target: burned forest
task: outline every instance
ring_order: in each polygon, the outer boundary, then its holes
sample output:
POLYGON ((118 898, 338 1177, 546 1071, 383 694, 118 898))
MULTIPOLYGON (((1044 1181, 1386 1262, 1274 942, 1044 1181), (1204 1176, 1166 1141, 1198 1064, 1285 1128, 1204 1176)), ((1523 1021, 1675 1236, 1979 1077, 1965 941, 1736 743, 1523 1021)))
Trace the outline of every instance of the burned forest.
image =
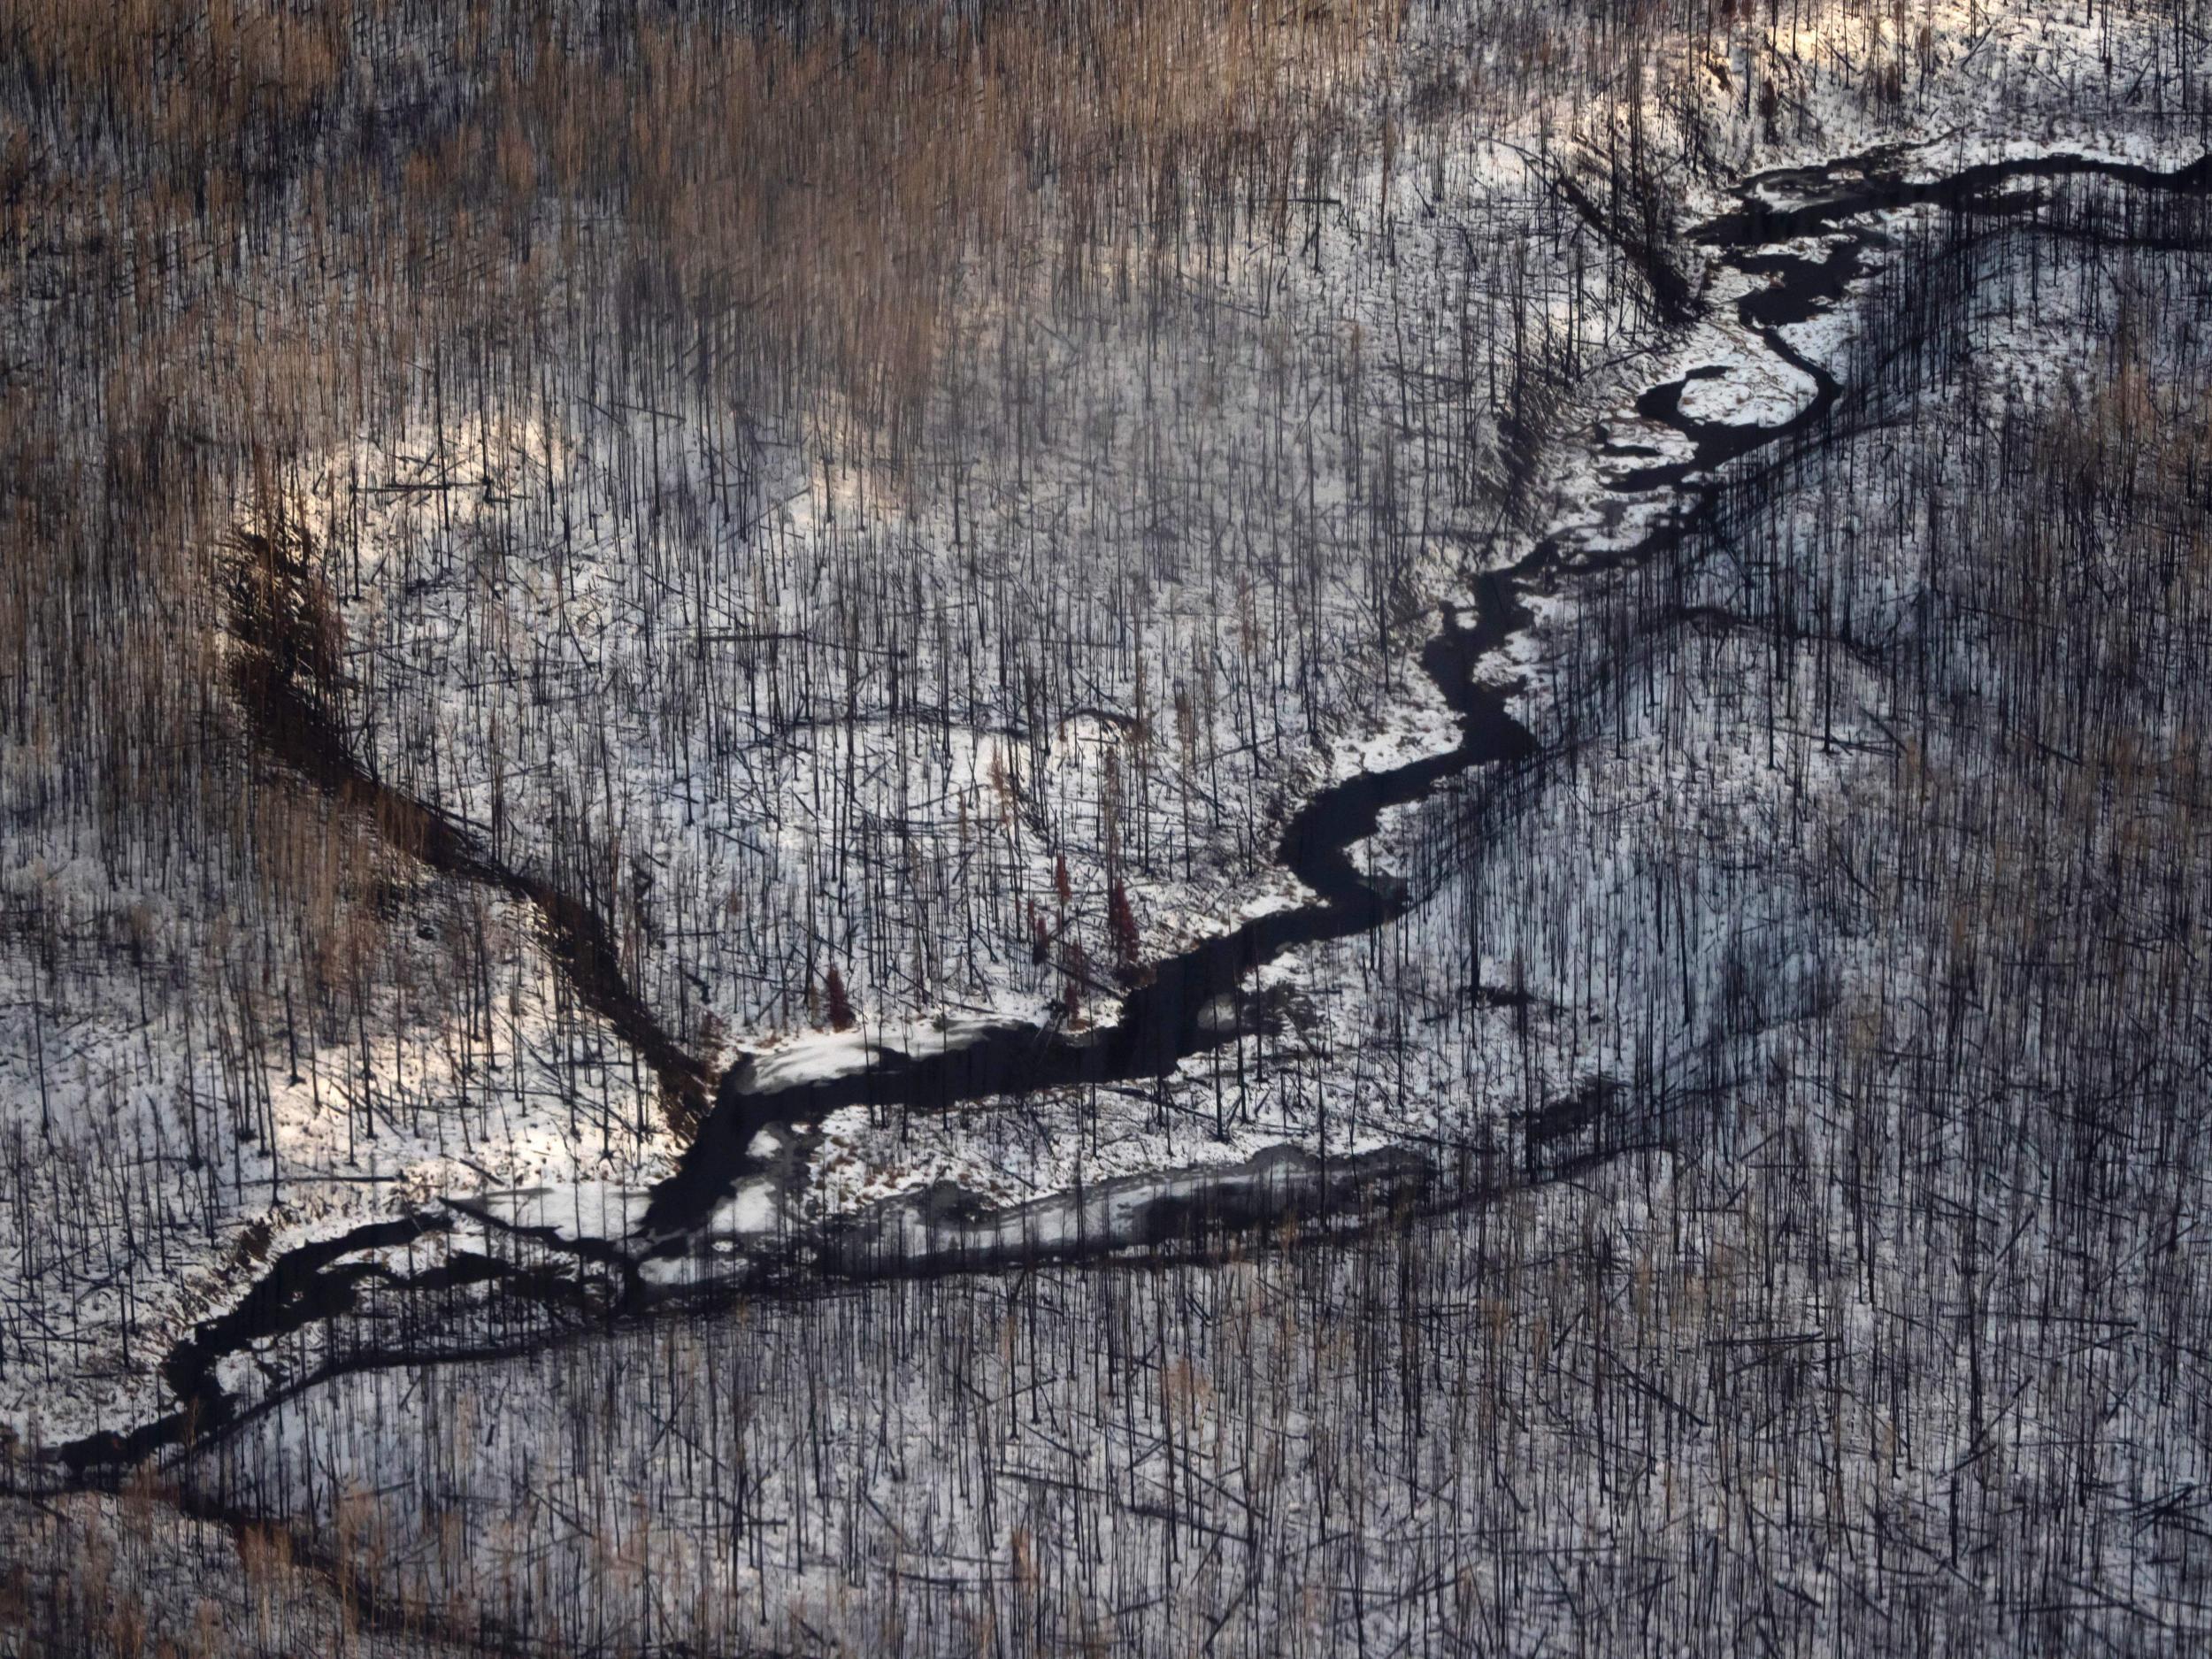
POLYGON ((2212 0, 0 0, 0 1659, 570 1655, 2190 1655, 2212 1637, 2212 0))

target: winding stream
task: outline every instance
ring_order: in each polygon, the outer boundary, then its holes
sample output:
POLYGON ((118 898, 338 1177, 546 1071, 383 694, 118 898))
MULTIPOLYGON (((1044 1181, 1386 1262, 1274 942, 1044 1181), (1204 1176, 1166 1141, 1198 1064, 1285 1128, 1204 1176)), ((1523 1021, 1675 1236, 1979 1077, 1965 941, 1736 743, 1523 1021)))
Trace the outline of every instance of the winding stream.
MULTIPOLYGON (((99 1434, 54 1453, 76 1475, 114 1475, 146 1455, 251 1417, 333 1371, 423 1357, 397 1351, 331 1363, 242 1408, 217 1380, 217 1365, 257 1343, 353 1310, 373 1280, 424 1290, 488 1283, 593 1317, 641 1309, 661 1295, 637 1270, 646 1256, 683 1254, 740 1179, 760 1171, 749 1149, 757 1135, 859 1103, 921 1112, 1072 1085, 1153 1082, 1187 1057, 1237 1040, 1244 1020, 1207 1017, 1225 996, 1242 1010, 1240 987, 1255 970, 1298 947, 1371 931, 1405 909, 1406 888, 1392 878, 1364 873, 1351 854, 1391 809, 1421 801, 1449 780, 1536 756, 1537 740, 1509 710, 1515 688, 1479 680, 1479 665, 1531 626, 1530 599, 1568 580, 1662 555, 1710 516, 1727 465, 1765 450, 1779 455, 1825 422, 1844 390, 1830 372, 1794 349, 1779 332, 1837 306, 1885 236, 1863 220, 1884 211, 1929 204, 1959 214, 2014 214, 2034 204, 2015 187, 2039 180, 2094 176, 2150 190, 2204 194, 2212 188, 2212 155, 2172 173, 2066 155, 1985 165, 1932 182, 1903 180, 1896 151, 1759 176, 1741 187, 1736 206, 1694 234, 1717 264, 1759 280, 1734 302, 1737 322, 1815 389, 1786 419, 1766 426, 1698 419, 1681 407, 1698 370, 1642 392, 1636 411, 1686 442, 1687 457, 1615 470, 1606 488, 1654 513, 1653 527, 1622 545, 1594 549, 1554 536, 1509 567, 1473 577, 1471 606, 1447 611, 1420 663, 1459 720, 1452 749, 1346 780, 1315 795, 1286 826, 1278 856, 1313 895, 1155 964, 1110 1028, 1079 1033, 1055 1028, 996 1027, 960 1047, 918 1056, 877 1051, 864 1071, 773 1088, 757 1087, 743 1061, 715 1079, 664 1030, 625 981, 606 925, 583 900, 501 863, 450 817, 366 775, 354 759, 300 634, 297 572, 267 549, 275 589, 294 582, 288 601, 253 600, 236 607, 239 693, 266 752, 326 789, 373 810, 395 841, 443 873, 495 887, 537 910, 554 956, 576 990, 656 1071, 672 1125, 695 1133, 677 1171, 657 1188, 630 1248, 513 1228, 530 1241, 596 1270, 595 1278, 449 1248, 436 1266, 404 1279, 353 1256, 451 1232, 462 1207, 380 1222, 278 1256, 235 1305, 178 1344, 162 1367, 180 1409, 126 1436, 99 1434), (1817 257, 1785 246, 1808 237, 1825 242, 1817 257)), ((1291 1209, 1324 1211, 1429 1194, 1434 1171, 1410 1151, 1326 1162, 1284 1148, 1225 1171, 1135 1178, 1011 1212, 896 1200, 841 1233, 803 1238, 719 1286, 726 1293, 799 1267, 849 1274, 935 1271, 1084 1254, 1271 1219, 1291 1209)), ((1532 1155, 1524 1179, 1542 1179, 1619 1148, 1602 1141, 1609 1093, 1600 1085, 1537 1115, 1524 1132, 1532 1155)), ((1439 1203, 1481 1196, 1463 1184, 1439 1203)), ((788 1158, 781 1179, 803 1179, 788 1158)))

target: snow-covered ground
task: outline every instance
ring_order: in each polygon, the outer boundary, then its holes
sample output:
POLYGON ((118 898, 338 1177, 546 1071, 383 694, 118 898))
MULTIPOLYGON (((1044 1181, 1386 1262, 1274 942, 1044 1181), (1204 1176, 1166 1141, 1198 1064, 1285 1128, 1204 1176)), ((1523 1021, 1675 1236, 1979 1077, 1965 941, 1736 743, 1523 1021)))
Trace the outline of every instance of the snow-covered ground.
MULTIPOLYGON (((2110 872, 2202 854, 2203 829, 2185 801, 2196 740, 2150 710, 2193 657, 2105 658, 2080 683, 2142 688, 2104 810, 2032 844, 1992 813, 1991 765, 2028 766, 2078 792, 2082 757, 2062 747, 2082 702, 2016 680, 2036 629, 2106 626, 2083 595, 2164 610, 2179 641, 2204 635, 2206 584, 2147 567, 2191 456, 2201 465, 2203 334, 2189 326, 2202 254, 2088 262, 2030 226, 1955 243, 1924 208, 1886 218, 1890 251, 1852 299, 1858 325, 1793 338, 1850 390, 1821 444, 1731 487, 1679 561, 1597 575, 1533 624, 1529 660, 1556 664, 1548 762, 1478 804, 1438 803, 1393 819, 1377 851, 1412 873, 1425 901, 1375 935, 1294 956, 1272 970, 1307 1002, 1213 1141, 1208 1078, 1185 1070, 1165 1099, 1038 1103, 912 1127, 978 1206, 879 1210, 895 1244, 923 1255, 1051 1241, 1193 1183, 1087 1182, 1071 1209, 1053 1153, 1148 1118, 1130 1169, 1226 1160, 1315 1133, 1285 1102, 1300 1079, 1338 1147, 1464 1136, 1594 1073, 1678 1104, 1673 1151, 1348 1243, 1204 1263, 918 1280, 654 1323, 512 1362, 349 1375, 298 1399, 202 1460, 196 1479, 322 1528, 339 1492, 391 1595, 530 1627, 549 1580, 584 1586, 567 1613, 590 1641, 955 1652, 1011 1643, 1333 1652, 1354 1645, 1632 1647, 1657 1625, 1719 1647, 1754 1629, 1784 1652, 1887 1647, 1916 1630, 1932 1652, 2054 1646, 2166 1653, 2205 1640, 2199 1329, 2206 1312, 2200 1111, 2146 1110, 2192 1074, 2210 1003, 2201 977, 2162 979, 2177 1053, 2141 1029, 2115 1055, 2108 1017, 2141 1020, 2171 893, 2110 872), (2070 460, 2164 479, 2072 540, 2039 616, 2035 479, 2070 460), (2059 973, 2078 1010, 1985 977, 2087 964, 2110 929, 2107 979, 2059 973), (2112 1097, 2046 1096, 2087 1042, 2106 1050, 2112 1097), (1530 994, 1532 1010, 1470 1003, 1466 965, 1530 994), (1971 926, 1927 908, 1954 892, 2014 902, 1971 926), (2033 303, 2005 302, 2036 250, 2033 303), (2104 915, 2101 882, 2147 909, 2104 915)), ((830 1202, 894 1155, 891 1129, 819 1125, 830 1202)), ((719 1224, 732 1238, 766 1225, 765 1187, 741 1189, 719 1224)), ((1282 1150, 1233 1179, 1294 1183, 1311 1167, 1282 1150)), ((1711 360, 1696 341, 1655 373, 1711 360)))
MULTIPOLYGON (((1320 787, 1453 745, 1458 727, 1417 662, 1443 606, 1548 535, 1566 549, 1561 579, 1527 595, 1533 619, 1483 670, 1540 740, 1566 731, 1575 691, 1558 678, 1614 576, 1578 577, 1665 519, 1677 495, 1606 485, 1686 453, 1680 435, 1634 412, 1640 393, 1686 376, 1685 416, 1770 428, 1802 409, 1811 386, 1735 318, 1752 280, 1678 245, 1701 320, 1659 327, 1635 272, 1548 188, 1551 173, 1597 165, 1635 103, 1578 38, 1504 119, 1479 87, 1526 42, 1502 27, 1465 55, 1467 20, 1422 16, 1408 28, 1408 61, 1450 65, 1385 165, 1368 161, 1285 230, 1222 257, 1161 261, 1132 292, 1061 303, 1048 274, 964 303, 923 436, 890 459, 833 399, 787 414, 625 396, 586 365, 529 388, 423 385, 408 409, 241 492, 237 526, 307 534, 336 626, 340 718, 364 768, 457 819, 501 861, 575 893, 606 918, 628 984, 666 1030, 710 1067, 748 1056, 759 1080, 826 1076, 1009 1021, 1113 1021, 1116 887, 1134 917, 1137 966, 1306 896, 1275 859, 1282 826, 1320 787), (1499 387, 1512 358, 1544 364, 1545 395, 1499 387), (833 969, 856 1024, 830 1030, 833 969)), ((11 1164, 0 1194, 0 1421, 35 1444, 147 1423, 170 1404, 155 1367, 194 1322, 235 1304, 264 1259, 380 1217, 430 1212, 487 1249, 500 1225, 619 1239, 683 1150, 649 1071, 562 982, 526 903, 423 870, 371 834, 330 829, 333 903, 298 920, 329 995, 285 1004, 271 947, 260 999, 201 968, 232 949, 214 870, 139 879, 90 854, 67 811, 21 807, 1 858, 12 972, 0 1007, 0 1094, 11 1164)), ((1824 1004, 1882 953, 1778 951, 1838 817, 1889 754, 1872 671, 1708 625, 1655 646, 1602 749, 1570 749, 1546 787, 1462 846, 1457 797, 1394 811, 1356 858, 1410 878, 1422 903, 1376 935, 1304 949, 1262 970, 1267 1028, 1184 1062, 1156 1087, 1069 1092, 925 1118, 849 1108, 775 1135, 803 1176, 739 1185, 707 1231, 740 1252, 838 1216, 897 1231, 918 1196, 943 1187, 1034 1217, 1079 1188, 1318 1156, 1505 1145, 1516 1122, 1601 1079, 1699 1078, 1751 985, 1762 1026, 1824 1004), (1617 1020, 1662 975, 1690 984, 1693 1006, 1664 1031, 1617 1020), (1672 907, 1664 938, 1617 935, 1620 917, 1672 907), (1468 965, 1527 1002, 1470 999, 1468 965)), ((1877 12, 1826 8, 1638 61, 1654 99, 1645 138, 1673 157, 1678 233, 1726 206, 1733 179, 1905 143, 1912 173, 2067 149, 2170 165, 2199 153, 2201 116, 2158 102, 2175 43, 2158 19, 2013 7, 1916 13, 1909 44, 1877 12)), ((2040 296, 1981 345, 1985 372, 2047 396, 2061 349, 2088 350, 2080 301, 2040 296)), ((1850 304, 1787 334, 1808 358, 1848 364, 1850 304)), ((1731 613, 1745 590, 1718 560, 1682 602, 1731 613)), ((1902 603, 1916 573, 1867 573, 1854 604, 1902 603)), ((6 755, 12 801, 33 802, 42 755, 6 755)))

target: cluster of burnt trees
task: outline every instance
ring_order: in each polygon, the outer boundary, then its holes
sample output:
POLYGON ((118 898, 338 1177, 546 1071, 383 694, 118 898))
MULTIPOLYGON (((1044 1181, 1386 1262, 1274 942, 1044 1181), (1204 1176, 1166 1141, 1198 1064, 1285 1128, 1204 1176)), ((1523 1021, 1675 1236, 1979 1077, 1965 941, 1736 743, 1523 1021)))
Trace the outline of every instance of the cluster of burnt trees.
MULTIPOLYGON (((1045 1018, 1110 1018, 1116 979, 1241 899, 1325 751, 1403 692, 1430 623, 1424 556, 1543 511, 1547 442, 1694 300, 1678 192, 1701 157, 1816 130, 1786 71, 1811 21, 1877 42, 1819 111, 1903 110, 1933 78, 1936 16, 1770 8, 974 7, 971 11, 144 4, 114 20, 62 5, 0 4, 0 1388, 11 1412, 127 1427, 176 1405, 155 1363, 263 1267, 273 1233, 358 1188, 378 1215, 435 1210, 380 1148, 501 1179, 659 1172, 723 1057, 764 1033, 1033 996, 1045 1018), (241 627, 260 557, 282 546, 289 636, 241 627), (1468 146, 1481 131, 1540 140, 1509 188, 1468 146), (1515 118, 1583 89, 1582 149, 1515 118), (271 687, 303 704, 311 742, 271 741, 271 687), (803 801, 799 853, 741 832, 803 801)), ((1575 1155, 1664 1140, 1676 1152, 1593 1164, 1581 1187, 1240 1260, 888 1286, 632 1328, 519 1362, 488 1356, 589 1320, 601 1293, 474 1300, 439 1252, 363 1268, 334 1334, 309 1320, 226 1373, 232 1387, 418 1341, 484 1362, 349 1372, 113 1498, 9 1502, 0 1639, 35 1652, 436 1647, 1486 1648, 1675 1630, 1685 1642, 2182 1641, 2200 1623, 2197 1207, 2205 511, 2202 205, 2108 193, 1920 229, 1879 287, 1837 412, 1542 642, 1557 741, 1428 818, 1410 917, 1315 956, 1310 979, 1375 1011, 1352 1044, 1263 1030, 1252 1056, 1354 1118, 1463 1100, 1452 1150, 1508 1144, 1490 1113, 1594 1081, 1569 1113, 1524 1125, 1575 1155), (2047 315, 2111 349, 2039 385, 2018 376, 2047 315)), ((2159 10, 2137 60, 2157 109, 2193 119, 2202 8, 2159 10)), ((12 1486, 50 1484, 38 1428, 6 1447, 12 1486)))
MULTIPOLYGON (((2193 916, 2208 875, 2199 662, 2212 628, 2212 468, 2200 301, 2212 248, 2203 201, 2069 186, 2032 210, 1907 220, 1870 290, 1832 419, 1737 476, 1662 558, 1621 572, 1555 646, 1561 741, 1432 824, 1439 864, 1476 890, 1398 923, 1427 947, 1460 925, 1546 1000, 1605 985, 1617 1025, 1696 1035, 1666 1068, 1623 1076, 1615 1110, 1651 1118, 1671 1148, 1597 1163, 1576 1182, 1442 1216, 1388 1218, 1353 1237, 1247 1236, 1223 1253, 763 1298, 708 1321, 657 1320, 519 1358, 347 1373, 173 1469, 186 1505, 250 1528, 257 1584, 293 1584, 299 1629, 356 1621, 367 1645, 695 1651, 1184 1649, 1500 1651, 1554 1641, 1982 1648, 1991 1642, 2167 1653, 2203 1635, 2204 1329, 2202 1060, 2212 999, 2193 916), (1654 803, 1655 753, 1698 756, 1705 781, 1654 803), (296 1530, 326 1571, 303 1583, 271 1568, 296 1530), (1547 947, 1554 902, 1610 918, 1547 947), (1765 778, 1732 810, 1716 776, 1738 766, 1765 778)), ((143 1499, 27 1525, 12 1605, 54 1640, 127 1643, 138 1626, 53 1571, 82 1531, 155 1540, 143 1499)), ((280 1647, 247 1605, 208 1596, 208 1628, 280 1647)), ((146 1540, 91 1552, 150 1575, 190 1546, 146 1540)))
POLYGON ((629 1330, 514 1363, 359 1372, 313 1391, 184 1467, 197 1502, 310 1527, 376 1586, 384 1633, 465 1632, 588 1649, 946 1650, 1502 1651, 1556 1641, 1874 1647, 2098 1645, 2148 1654, 2201 1639, 2211 1560, 2203 1547, 2204 1055, 2212 992, 2193 920, 2208 874, 2199 661, 2212 625, 2212 467, 2200 316, 2208 243, 2203 203, 2064 192, 2026 223, 1918 222, 1877 281, 1832 423, 1736 481, 1661 567, 1627 578, 1562 673, 1571 748, 1500 786, 1475 818, 1495 886, 1602 882, 1624 826, 1645 841, 1601 943, 1678 968, 1619 975, 1617 1021, 1679 1029, 1686 997, 1720 1004, 1660 1100, 1670 1149, 1601 1162, 1574 1184, 1332 1240, 1250 1236, 1216 1256, 877 1285, 629 1330), (1662 747, 1751 757, 1803 833, 1753 850, 1696 800, 1654 816, 1637 771, 1655 730, 1662 747), (1709 948, 1746 895, 1793 938, 1765 959, 1817 958, 1816 995, 1778 1008, 1766 982, 1709 948), (1677 683, 1704 664, 1753 681, 1722 713, 1677 683), (2038 326, 2079 345, 2047 385, 2024 377, 2051 349, 2038 326))
POLYGON ((1616 68, 1635 20, 1476 30, 1501 76, 1429 75, 1417 109, 1395 110, 1393 51, 1438 19, 1350 5, 1263 14, 1202 5, 727 12, 710 7, 136 7, 119 23, 28 3, 4 11, 8 416, 0 485, 19 557, 0 592, 6 1032, 7 1385, 15 1411, 76 1373, 152 1379, 141 1331, 180 1331, 234 1279, 244 1225, 300 1220, 299 1182, 371 1194, 424 1149, 531 1179, 501 1149, 549 1128, 560 1168, 633 1176, 664 1156, 718 1065, 768 1031, 1019 1002, 1071 1023, 1109 1017, 1124 973, 1237 904, 1326 743, 1390 703, 1417 647, 1422 524, 1479 510, 1502 465, 1522 469, 1554 387, 1637 338, 1641 278, 1534 173, 1485 197, 1453 123, 1503 124, 1527 92, 1616 68), (313 649, 240 626, 274 547, 294 564, 313 649), (1406 306, 1365 287, 1423 223, 1422 192, 1453 196, 1447 255, 1414 263, 1406 306), (269 739, 270 668, 355 764, 269 739), (603 946, 670 1052, 564 972, 603 946), (419 805, 465 819, 467 848, 442 847, 419 805), (548 927, 542 888, 595 920, 548 927))

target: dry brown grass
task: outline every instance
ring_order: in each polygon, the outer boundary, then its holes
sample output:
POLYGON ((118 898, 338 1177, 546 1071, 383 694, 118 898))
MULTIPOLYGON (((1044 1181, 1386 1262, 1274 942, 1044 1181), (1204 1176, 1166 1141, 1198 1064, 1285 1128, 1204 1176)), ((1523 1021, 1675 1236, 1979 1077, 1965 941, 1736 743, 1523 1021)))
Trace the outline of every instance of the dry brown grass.
POLYGON ((1038 248, 1060 248, 1065 272, 1086 269, 1081 255, 1133 237, 1167 247, 1218 216, 1280 219, 1285 204, 1327 160, 1352 119, 1351 96, 1373 50, 1395 33, 1396 4, 1260 11, 1217 0, 1159 0, 1095 11, 1045 9, 977 24, 933 21, 896 40, 727 34, 687 22, 648 29, 620 70, 541 49, 465 155, 425 172, 425 187, 450 189, 455 208, 550 181, 570 245, 580 211, 617 212, 641 249, 664 255, 665 296, 696 314, 741 313, 757 346, 782 373, 824 372, 872 422, 909 411, 928 385, 956 288, 975 265, 987 285, 1016 284, 1038 248))

